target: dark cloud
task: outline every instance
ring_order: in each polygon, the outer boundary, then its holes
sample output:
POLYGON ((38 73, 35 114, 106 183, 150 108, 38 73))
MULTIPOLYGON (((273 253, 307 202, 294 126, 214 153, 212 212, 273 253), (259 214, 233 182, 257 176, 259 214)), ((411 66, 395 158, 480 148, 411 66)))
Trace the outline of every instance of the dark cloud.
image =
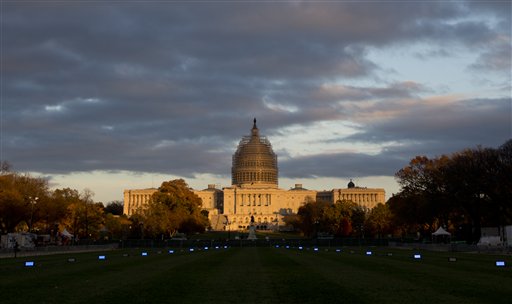
POLYGON ((510 100, 499 98, 462 101, 444 107, 425 103, 403 104, 403 100, 422 100, 419 96, 433 92, 428 86, 412 79, 388 80, 381 84, 356 85, 343 82, 372 80, 382 71, 378 62, 368 56, 369 48, 401 47, 425 42, 434 46, 435 53, 423 53, 425 57, 438 56, 457 57, 448 47, 471 48, 479 58, 470 68, 486 71, 510 71, 510 17, 491 5, 485 7, 485 13, 493 16, 497 22, 493 23, 464 18, 480 12, 473 2, 328 2, 322 3, 298 2, 255 3, 207 2, 50 2, 3 3, 2 88, 2 156, 21 170, 64 173, 77 171, 112 170, 148 171, 193 176, 196 172, 229 175, 230 158, 239 139, 250 130, 252 117, 258 117, 269 136, 281 132, 283 127, 294 125, 308 126, 318 122, 344 120, 358 124, 362 132, 342 140, 369 142, 388 145, 380 155, 354 154, 322 155, 284 161, 282 172, 290 176, 300 176, 298 164, 302 162, 313 176, 335 176, 337 165, 344 166, 347 176, 389 174, 391 166, 407 157, 405 147, 400 158, 394 158, 390 141, 405 142, 403 148, 414 142, 427 151, 436 151, 430 144, 441 145, 459 142, 454 148, 475 143, 495 145, 507 137, 506 126, 510 131, 510 100), (394 120, 385 119, 380 115, 392 112, 401 114, 389 114, 394 120))
POLYGON ((371 176, 391 176, 395 174, 397 170, 408 163, 408 159, 391 154, 382 153, 377 155, 372 155, 361 153, 338 153, 334 154, 328 154, 298 157, 280 162, 280 176, 290 178, 308 178, 325 177, 348 178, 371 176))
POLYGON ((510 79, 512 71, 512 52, 510 36, 508 40, 504 37, 499 41, 495 43, 492 47, 481 53, 476 62, 469 67, 479 72, 483 71, 488 72, 492 71, 497 72, 504 73, 506 78, 510 79))
MULTIPOLYGON (((512 137, 512 102, 510 98, 503 99, 486 99, 445 101, 433 100, 422 100, 395 102, 383 102, 364 110, 370 112, 386 112, 394 114, 380 116, 374 116, 372 121, 364 126, 364 130, 358 133, 343 139, 347 141, 379 142, 383 143, 390 142, 411 142, 428 143, 428 145, 421 145, 417 152, 431 150, 428 146, 433 144, 451 147, 443 150, 448 154, 452 148, 461 149, 478 144, 486 145, 495 147, 512 137)), ((358 114, 364 118, 362 111, 358 114)))

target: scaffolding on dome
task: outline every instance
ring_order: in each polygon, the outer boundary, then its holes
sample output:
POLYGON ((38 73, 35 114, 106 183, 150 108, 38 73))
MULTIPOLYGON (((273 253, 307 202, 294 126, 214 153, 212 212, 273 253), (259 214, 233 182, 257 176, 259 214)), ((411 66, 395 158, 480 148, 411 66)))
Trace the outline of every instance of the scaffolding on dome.
POLYGON ((278 181, 277 157, 272 148, 271 144, 266 137, 260 137, 257 128, 253 126, 253 131, 251 136, 244 136, 239 143, 238 147, 232 158, 232 184, 240 186, 245 185, 267 185, 277 187, 278 181))

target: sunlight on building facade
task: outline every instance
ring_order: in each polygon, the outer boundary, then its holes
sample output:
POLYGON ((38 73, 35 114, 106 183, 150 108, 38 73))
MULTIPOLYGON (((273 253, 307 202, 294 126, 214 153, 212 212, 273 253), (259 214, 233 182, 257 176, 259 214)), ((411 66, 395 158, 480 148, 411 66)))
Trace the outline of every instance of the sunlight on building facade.
MULTIPOLYGON (((203 203, 203 208, 209 212, 209 219, 214 230, 243 230, 248 229, 252 221, 258 230, 282 230, 286 228, 283 220, 284 216, 297 213, 299 208, 308 202, 317 201, 326 201, 332 203, 344 200, 355 202, 363 208, 370 209, 381 203, 385 203, 385 190, 381 188, 369 188, 357 187, 351 180, 346 187, 327 191, 308 190, 299 183, 289 190, 279 189, 278 184, 278 162, 269 140, 259 134, 255 119, 249 136, 244 136, 239 143, 237 149, 232 158, 232 185, 218 189, 213 183, 203 190, 193 190, 201 199, 203 203)), ((156 188, 148 189, 130 189, 124 191, 124 213, 130 216, 147 205, 156 188)))

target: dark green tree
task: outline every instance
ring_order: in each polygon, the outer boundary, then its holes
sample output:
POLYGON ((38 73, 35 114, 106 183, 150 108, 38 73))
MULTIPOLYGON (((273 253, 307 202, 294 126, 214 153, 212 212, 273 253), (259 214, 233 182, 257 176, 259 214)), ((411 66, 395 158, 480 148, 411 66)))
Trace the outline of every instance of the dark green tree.
POLYGON ((105 206, 105 213, 108 213, 114 215, 122 215, 123 213, 123 207, 124 205, 122 201, 112 201, 105 206))
POLYGON ((328 233, 337 236, 348 236, 353 235, 362 236, 366 214, 365 210, 352 201, 342 200, 333 204, 324 201, 312 202, 308 202, 299 208, 297 215, 290 215, 285 218, 285 222, 302 232, 305 236, 316 237, 318 233, 328 233))
POLYGON ((143 212, 144 222, 144 230, 148 237, 157 237, 163 235, 171 236, 180 231, 185 233, 202 232, 209 226, 209 221, 206 215, 201 212, 202 202, 200 198, 192 191, 183 179, 178 179, 169 181, 163 182, 158 191, 154 193, 148 206, 143 212))
POLYGON ((379 238, 383 237, 387 234, 391 234, 393 229, 392 230, 393 220, 393 216, 387 204, 380 203, 368 212, 368 216, 365 223, 366 228, 365 229, 369 235, 375 236, 379 238))
POLYGON ((512 207, 511 203, 512 183, 512 143, 510 140, 498 149, 478 147, 474 149, 467 149, 450 155, 432 159, 424 157, 417 157, 411 160, 410 164, 397 172, 396 176, 401 188, 400 193, 388 202, 391 210, 400 224, 408 225, 409 229, 415 226, 426 232, 432 232, 437 226, 442 225, 451 228, 466 226, 470 232, 465 239, 469 242, 478 242, 482 226, 501 226, 512 223, 512 207))

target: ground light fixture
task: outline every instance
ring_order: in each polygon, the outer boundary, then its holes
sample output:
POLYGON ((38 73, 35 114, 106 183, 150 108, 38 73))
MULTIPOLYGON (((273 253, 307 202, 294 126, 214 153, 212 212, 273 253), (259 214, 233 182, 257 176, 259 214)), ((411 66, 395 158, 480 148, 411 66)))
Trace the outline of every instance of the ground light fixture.
POLYGON ((372 251, 366 251, 366 255, 369 256, 371 256, 373 254, 372 251))
POLYGON ((143 252, 142 251, 141 256, 148 256, 148 252, 143 252))
POLYGON ((174 250, 168 250, 169 255, 170 254, 174 254, 174 250))
POLYGON ((25 261, 24 264, 25 267, 33 267, 35 266, 35 262, 33 261, 25 261))
POLYGON ((421 259, 421 255, 419 254, 414 254, 413 258, 414 256, 414 259, 420 260, 418 259, 421 259))
POLYGON ((496 261, 496 266, 499 267, 505 267, 505 261, 496 261))
POLYGON ((98 260, 106 260, 106 256, 104 255, 99 255, 98 258, 98 260))

